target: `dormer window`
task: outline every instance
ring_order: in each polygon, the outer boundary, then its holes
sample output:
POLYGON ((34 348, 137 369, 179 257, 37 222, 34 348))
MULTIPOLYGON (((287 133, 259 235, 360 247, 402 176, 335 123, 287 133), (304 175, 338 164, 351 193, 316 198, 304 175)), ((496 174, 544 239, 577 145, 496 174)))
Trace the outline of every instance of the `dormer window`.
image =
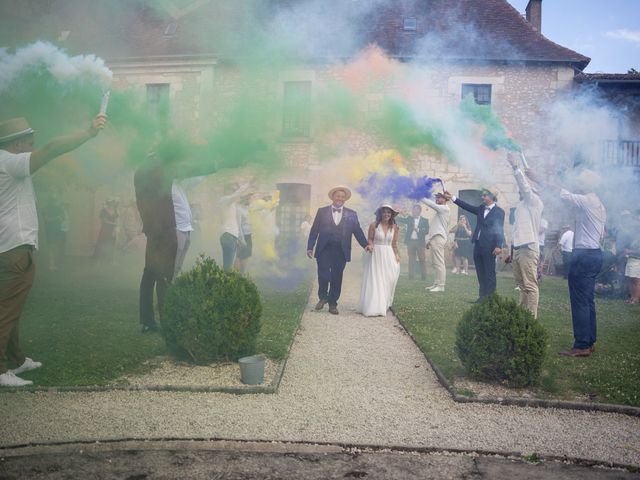
POLYGON ((417 21, 416 17, 404 17, 403 20, 403 29, 404 31, 415 32, 417 29, 417 21))

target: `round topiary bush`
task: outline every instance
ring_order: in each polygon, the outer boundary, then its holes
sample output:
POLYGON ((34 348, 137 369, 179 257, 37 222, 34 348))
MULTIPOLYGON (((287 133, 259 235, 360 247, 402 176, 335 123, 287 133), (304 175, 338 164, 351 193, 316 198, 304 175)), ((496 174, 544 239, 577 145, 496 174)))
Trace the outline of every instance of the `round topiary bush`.
POLYGON ((514 300, 502 298, 495 294, 479 304, 475 305, 464 314, 456 329, 456 350, 463 365, 470 375, 481 380, 502 383, 512 387, 522 387, 536 383, 540 376, 542 363, 546 353, 547 332, 529 311, 517 305, 514 300))
POLYGON ((161 320, 163 336, 170 350, 173 354, 182 358, 189 358, 196 363, 209 363, 214 361, 235 359, 255 353, 257 336, 260 330, 261 303, 255 284, 235 271, 224 271, 210 258, 201 256, 191 270, 181 274, 167 290, 161 320))

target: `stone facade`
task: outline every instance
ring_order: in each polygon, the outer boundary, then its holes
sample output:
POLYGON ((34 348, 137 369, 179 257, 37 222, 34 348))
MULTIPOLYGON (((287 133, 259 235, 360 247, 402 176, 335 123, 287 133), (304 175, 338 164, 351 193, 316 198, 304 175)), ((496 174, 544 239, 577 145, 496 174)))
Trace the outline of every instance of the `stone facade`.
MULTIPOLYGON (((542 119, 541 107, 573 87, 573 70, 569 65, 513 64, 476 64, 461 63, 424 66, 407 66, 419 80, 421 93, 429 104, 444 107, 455 105, 461 101, 462 84, 491 85, 491 102, 492 108, 527 154, 528 161, 533 165, 552 160, 538 129, 542 119)), ((150 84, 168 84, 173 122, 182 126, 189 126, 195 138, 199 138, 204 126, 216 126, 224 116, 226 107, 241 94, 246 85, 241 73, 234 66, 217 64, 213 58, 208 60, 123 63, 108 65, 114 72, 114 88, 136 88, 142 91, 150 84)), ((326 203, 326 188, 318 179, 324 172, 327 152, 314 139, 313 123, 310 137, 291 140, 283 137, 278 145, 289 166, 277 181, 310 183, 312 187, 312 210, 317 206, 326 203)), ((415 173, 444 178, 448 190, 454 192, 478 189, 488 183, 465 167, 424 151, 417 151, 410 162, 415 173)), ((311 82, 312 94, 321 86, 341 75, 339 71, 328 65, 282 71, 277 78, 267 78, 251 86, 278 103, 282 103, 284 82, 299 81, 311 82)), ((500 204, 507 210, 517 202, 516 186, 506 162, 498 161, 490 174, 491 184, 501 192, 500 204)), ((390 148, 377 139, 357 132, 339 137, 340 150, 354 156, 365 156, 368 152, 390 148)), ((384 96, 397 90, 401 86, 385 83, 380 89, 366 93, 366 105, 359 105, 363 115, 374 115, 384 96)), ((206 206, 215 204, 215 187, 199 189, 195 202, 206 206)), ((281 128, 283 118, 273 118, 274 129, 281 128)), ((263 185, 265 190, 274 189, 272 178, 263 185)), ((501 160, 503 153, 497 155, 501 160)))

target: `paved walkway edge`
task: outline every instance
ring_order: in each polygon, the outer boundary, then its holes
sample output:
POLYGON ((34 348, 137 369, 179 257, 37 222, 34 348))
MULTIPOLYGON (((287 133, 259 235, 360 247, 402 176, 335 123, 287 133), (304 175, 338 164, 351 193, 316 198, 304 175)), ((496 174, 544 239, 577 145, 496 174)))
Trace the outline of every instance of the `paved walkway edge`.
POLYGON ((212 438, 157 438, 151 439, 129 438, 127 439, 101 440, 76 440, 56 442, 34 442, 20 445, 0 446, 0 454, 4 457, 16 457, 47 453, 63 453, 69 449, 83 446, 86 452, 132 449, 149 450, 187 448, 197 450, 224 450, 278 453, 345 453, 350 454, 383 452, 404 453, 482 456, 491 456, 509 459, 517 459, 534 464, 544 462, 560 462, 587 467, 601 467, 621 469, 637 473, 640 469, 634 465, 563 456, 547 455, 524 455, 520 452, 511 452, 476 449, 465 449, 430 447, 385 446, 366 444, 333 443, 317 442, 298 442, 212 438))
POLYGON ((476 398, 457 394, 453 386, 434 362, 430 359, 406 326, 402 318, 391 308, 399 323, 416 346, 422 353, 427 361, 434 371, 439 382, 449 393, 454 401, 460 403, 473 403, 507 405, 525 407, 550 408, 617 413, 632 416, 640 417, 640 407, 614 404, 592 403, 557 400, 550 400, 534 398, 533 399, 516 397, 498 397, 476 398))

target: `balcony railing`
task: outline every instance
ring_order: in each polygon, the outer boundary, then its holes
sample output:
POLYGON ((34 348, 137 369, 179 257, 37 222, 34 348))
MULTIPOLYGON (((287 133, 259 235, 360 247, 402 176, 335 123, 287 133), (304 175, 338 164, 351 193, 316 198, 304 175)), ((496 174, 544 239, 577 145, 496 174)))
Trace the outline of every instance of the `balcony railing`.
POLYGON ((633 167, 640 167, 640 141, 616 140, 608 140, 601 143, 600 161, 602 165, 611 165, 633 167))

